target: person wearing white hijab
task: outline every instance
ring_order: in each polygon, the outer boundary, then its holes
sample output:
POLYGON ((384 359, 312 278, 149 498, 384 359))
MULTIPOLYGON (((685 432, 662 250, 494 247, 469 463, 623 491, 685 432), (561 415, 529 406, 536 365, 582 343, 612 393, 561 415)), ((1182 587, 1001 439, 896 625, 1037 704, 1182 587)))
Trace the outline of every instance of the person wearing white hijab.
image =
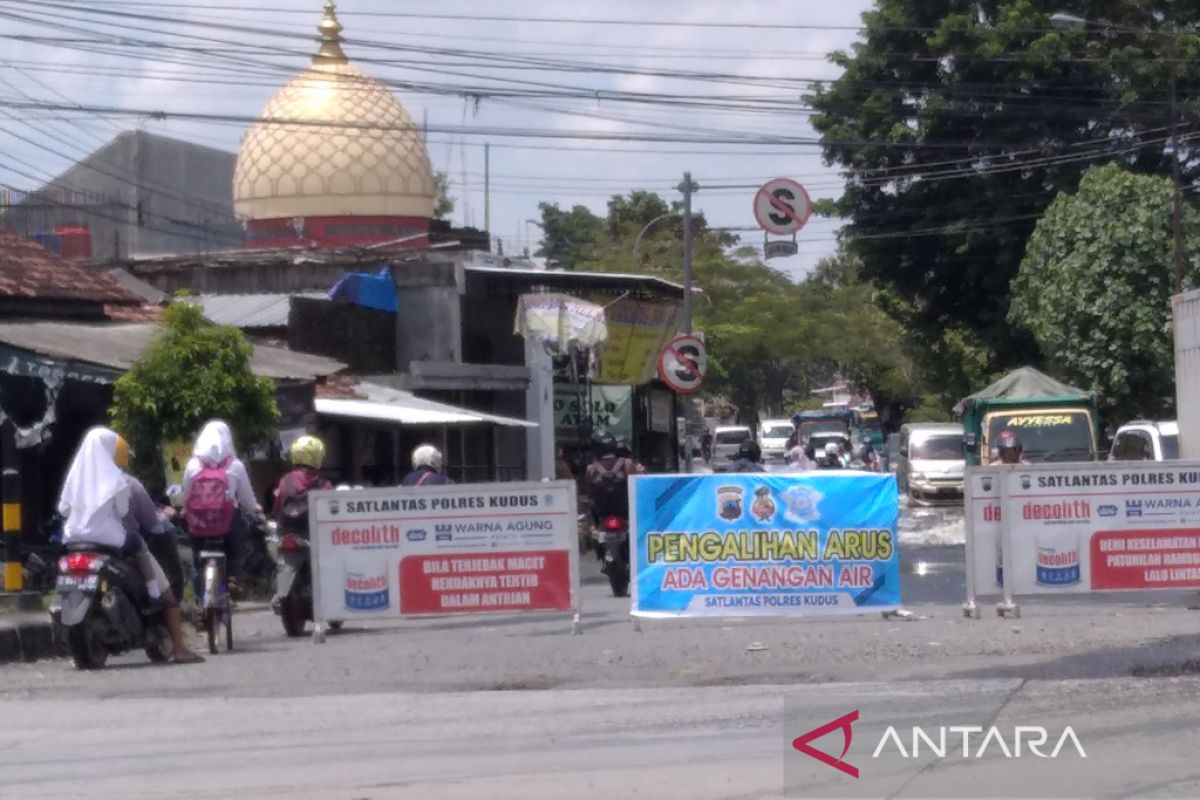
POLYGON ((164 600, 166 624, 172 639, 174 660, 181 663, 202 660, 187 648, 183 637, 181 616, 175 599, 170 592, 167 578, 140 535, 127 529, 125 519, 130 510, 131 484, 118 462, 122 450, 127 458, 128 447, 117 433, 104 427, 97 427, 88 431, 69 468, 57 508, 64 518, 63 544, 88 543, 111 547, 134 559, 146 582, 150 597, 164 600))
POLYGON ((205 425, 195 443, 192 457, 186 465, 183 478, 183 495, 186 497, 196 476, 205 468, 224 466, 229 482, 231 497, 244 512, 253 515, 261 513, 261 508, 256 499, 245 465, 237 457, 234 447, 232 433, 227 423, 220 420, 212 420, 205 425))
MULTIPOLYGON (((259 516, 263 512, 255 496, 246 467, 236 454, 230 427, 223 420, 210 420, 203 428, 194 445, 192 457, 185 467, 183 479, 183 497, 187 498, 195 478, 206 468, 223 467, 228 480, 228 499, 234 502, 244 514, 236 514, 225 541, 227 576, 231 589, 236 592, 243 567, 249 556, 249 543, 250 527, 244 515, 259 516)), ((199 559, 200 548, 193 548, 193 558, 196 571, 196 593, 200 594, 201 565, 199 559)))

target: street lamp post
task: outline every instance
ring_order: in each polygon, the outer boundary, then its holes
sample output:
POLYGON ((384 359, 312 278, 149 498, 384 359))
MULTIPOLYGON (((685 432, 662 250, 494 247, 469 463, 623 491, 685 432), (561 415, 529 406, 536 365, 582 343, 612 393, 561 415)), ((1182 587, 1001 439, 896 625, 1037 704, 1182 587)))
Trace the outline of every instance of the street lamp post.
POLYGON ((1173 240, 1172 253, 1174 294, 1183 292, 1184 269, 1182 223, 1182 184, 1179 149, 1179 120, 1177 96, 1178 66, 1178 35, 1173 31, 1136 30, 1126 29, 1103 22, 1097 22, 1072 14, 1058 12, 1050 16, 1051 25, 1058 29, 1085 29, 1090 26, 1102 27, 1149 35, 1165 41, 1169 68, 1170 115, 1169 138, 1171 150, 1171 167, 1173 190, 1172 229, 1173 240))
POLYGON ((644 236, 651 227, 657 223, 675 215, 669 212, 658 216, 649 221, 641 230, 635 239, 633 247, 633 263, 636 270, 638 264, 638 255, 641 242, 644 236))

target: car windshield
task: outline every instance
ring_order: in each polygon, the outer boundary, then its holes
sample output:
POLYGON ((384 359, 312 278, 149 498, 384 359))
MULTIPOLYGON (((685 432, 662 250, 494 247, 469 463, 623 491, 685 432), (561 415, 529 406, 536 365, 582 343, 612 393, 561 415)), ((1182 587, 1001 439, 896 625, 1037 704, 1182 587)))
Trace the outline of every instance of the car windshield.
POLYGON ((802 422, 800 426, 800 433, 802 437, 811 437, 813 434, 825 432, 847 432, 848 426, 844 422, 837 420, 817 420, 819 421, 802 422))
POLYGON ((1179 458, 1179 439, 1178 435, 1162 435, 1161 438, 1162 453, 1165 460, 1173 460, 1179 458))
POLYGON ((1094 459, 1094 440, 1090 416, 1086 411, 1020 411, 990 415, 988 425, 988 448, 995 448, 999 434, 1006 429, 1015 431, 1022 445, 1024 458, 1032 463, 1043 462, 1086 461, 1094 459))
POLYGON ((739 444, 742 442, 750 440, 751 436, 749 430, 745 429, 738 429, 740 430, 721 431, 717 433, 714 440, 716 444, 739 444))
POLYGON ((946 434, 915 440, 911 446, 911 458, 927 460, 963 460, 962 437, 954 434, 946 434))
POLYGON ((792 425, 788 424, 781 424, 764 427, 762 435, 764 439, 785 439, 791 436, 794 429, 792 425))

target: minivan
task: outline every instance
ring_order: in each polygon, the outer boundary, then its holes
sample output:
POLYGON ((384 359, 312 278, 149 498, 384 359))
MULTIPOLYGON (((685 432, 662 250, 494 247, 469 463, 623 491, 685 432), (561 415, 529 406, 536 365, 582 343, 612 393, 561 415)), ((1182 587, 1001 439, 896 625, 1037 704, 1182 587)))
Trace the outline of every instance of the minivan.
POLYGON ((714 429, 712 455, 712 464, 715 471, 727 470, 731 465, 731 460, 737 457, 740 446, 743 442, 754 440, 751 429, 746 426, 719 426, 714 429))
POLYGON ((788 440, 795 433, 795 428, 792 422, 786 419, 768 419, 760 422, 759 442, 764 460, 784 458, 786 454, 788 440))
POLYGON ((1177 421, 1134 421, 1121 426, 1115 435, 1109 457, 1110 460, 1149 460, 1156 461, 1179 459, 1179 434, 1177 421))
POLYGON ((913 423, 902 426, 899 439, 899 460, 897 475, 899 490, 914 502, 920 504, 961 501, 963 493, 965 462, 963 451, 963 425, 951 423, 913 423))

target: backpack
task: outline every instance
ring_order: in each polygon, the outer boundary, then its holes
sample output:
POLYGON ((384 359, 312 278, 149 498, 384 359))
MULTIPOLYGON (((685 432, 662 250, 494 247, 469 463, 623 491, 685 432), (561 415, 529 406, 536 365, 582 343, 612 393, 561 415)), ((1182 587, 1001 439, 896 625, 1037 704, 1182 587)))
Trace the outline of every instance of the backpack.
MULTIPOLYGON (((279 517, 280 528, 284 532, 307 537, 309 517, 308 490, 301 491, 297 490, 292 473, 284 476, 282 489, 285 494, 280 508, 279 517)), ((328 481, 320 480, 311 488, 326 489, 330 487, 328 481)))
POLYGON ((594 462, 588 474, 589 494, 594 504, 599 507, 611 508, 614 503, 622 503, 627 501, 627 481, 630 470, 630 462, 623 458, 618 458, 611 468, 606 468, 601 460, 594 462))
POLYGON ((237 506, 230 496, 230 485, 227 469, 230 463, 229 459, 214 467, 204 466, 193 481, 184 504, 185 517, 190 535, 199 538, 213 538, 227 535, 232 525, 237 506))

